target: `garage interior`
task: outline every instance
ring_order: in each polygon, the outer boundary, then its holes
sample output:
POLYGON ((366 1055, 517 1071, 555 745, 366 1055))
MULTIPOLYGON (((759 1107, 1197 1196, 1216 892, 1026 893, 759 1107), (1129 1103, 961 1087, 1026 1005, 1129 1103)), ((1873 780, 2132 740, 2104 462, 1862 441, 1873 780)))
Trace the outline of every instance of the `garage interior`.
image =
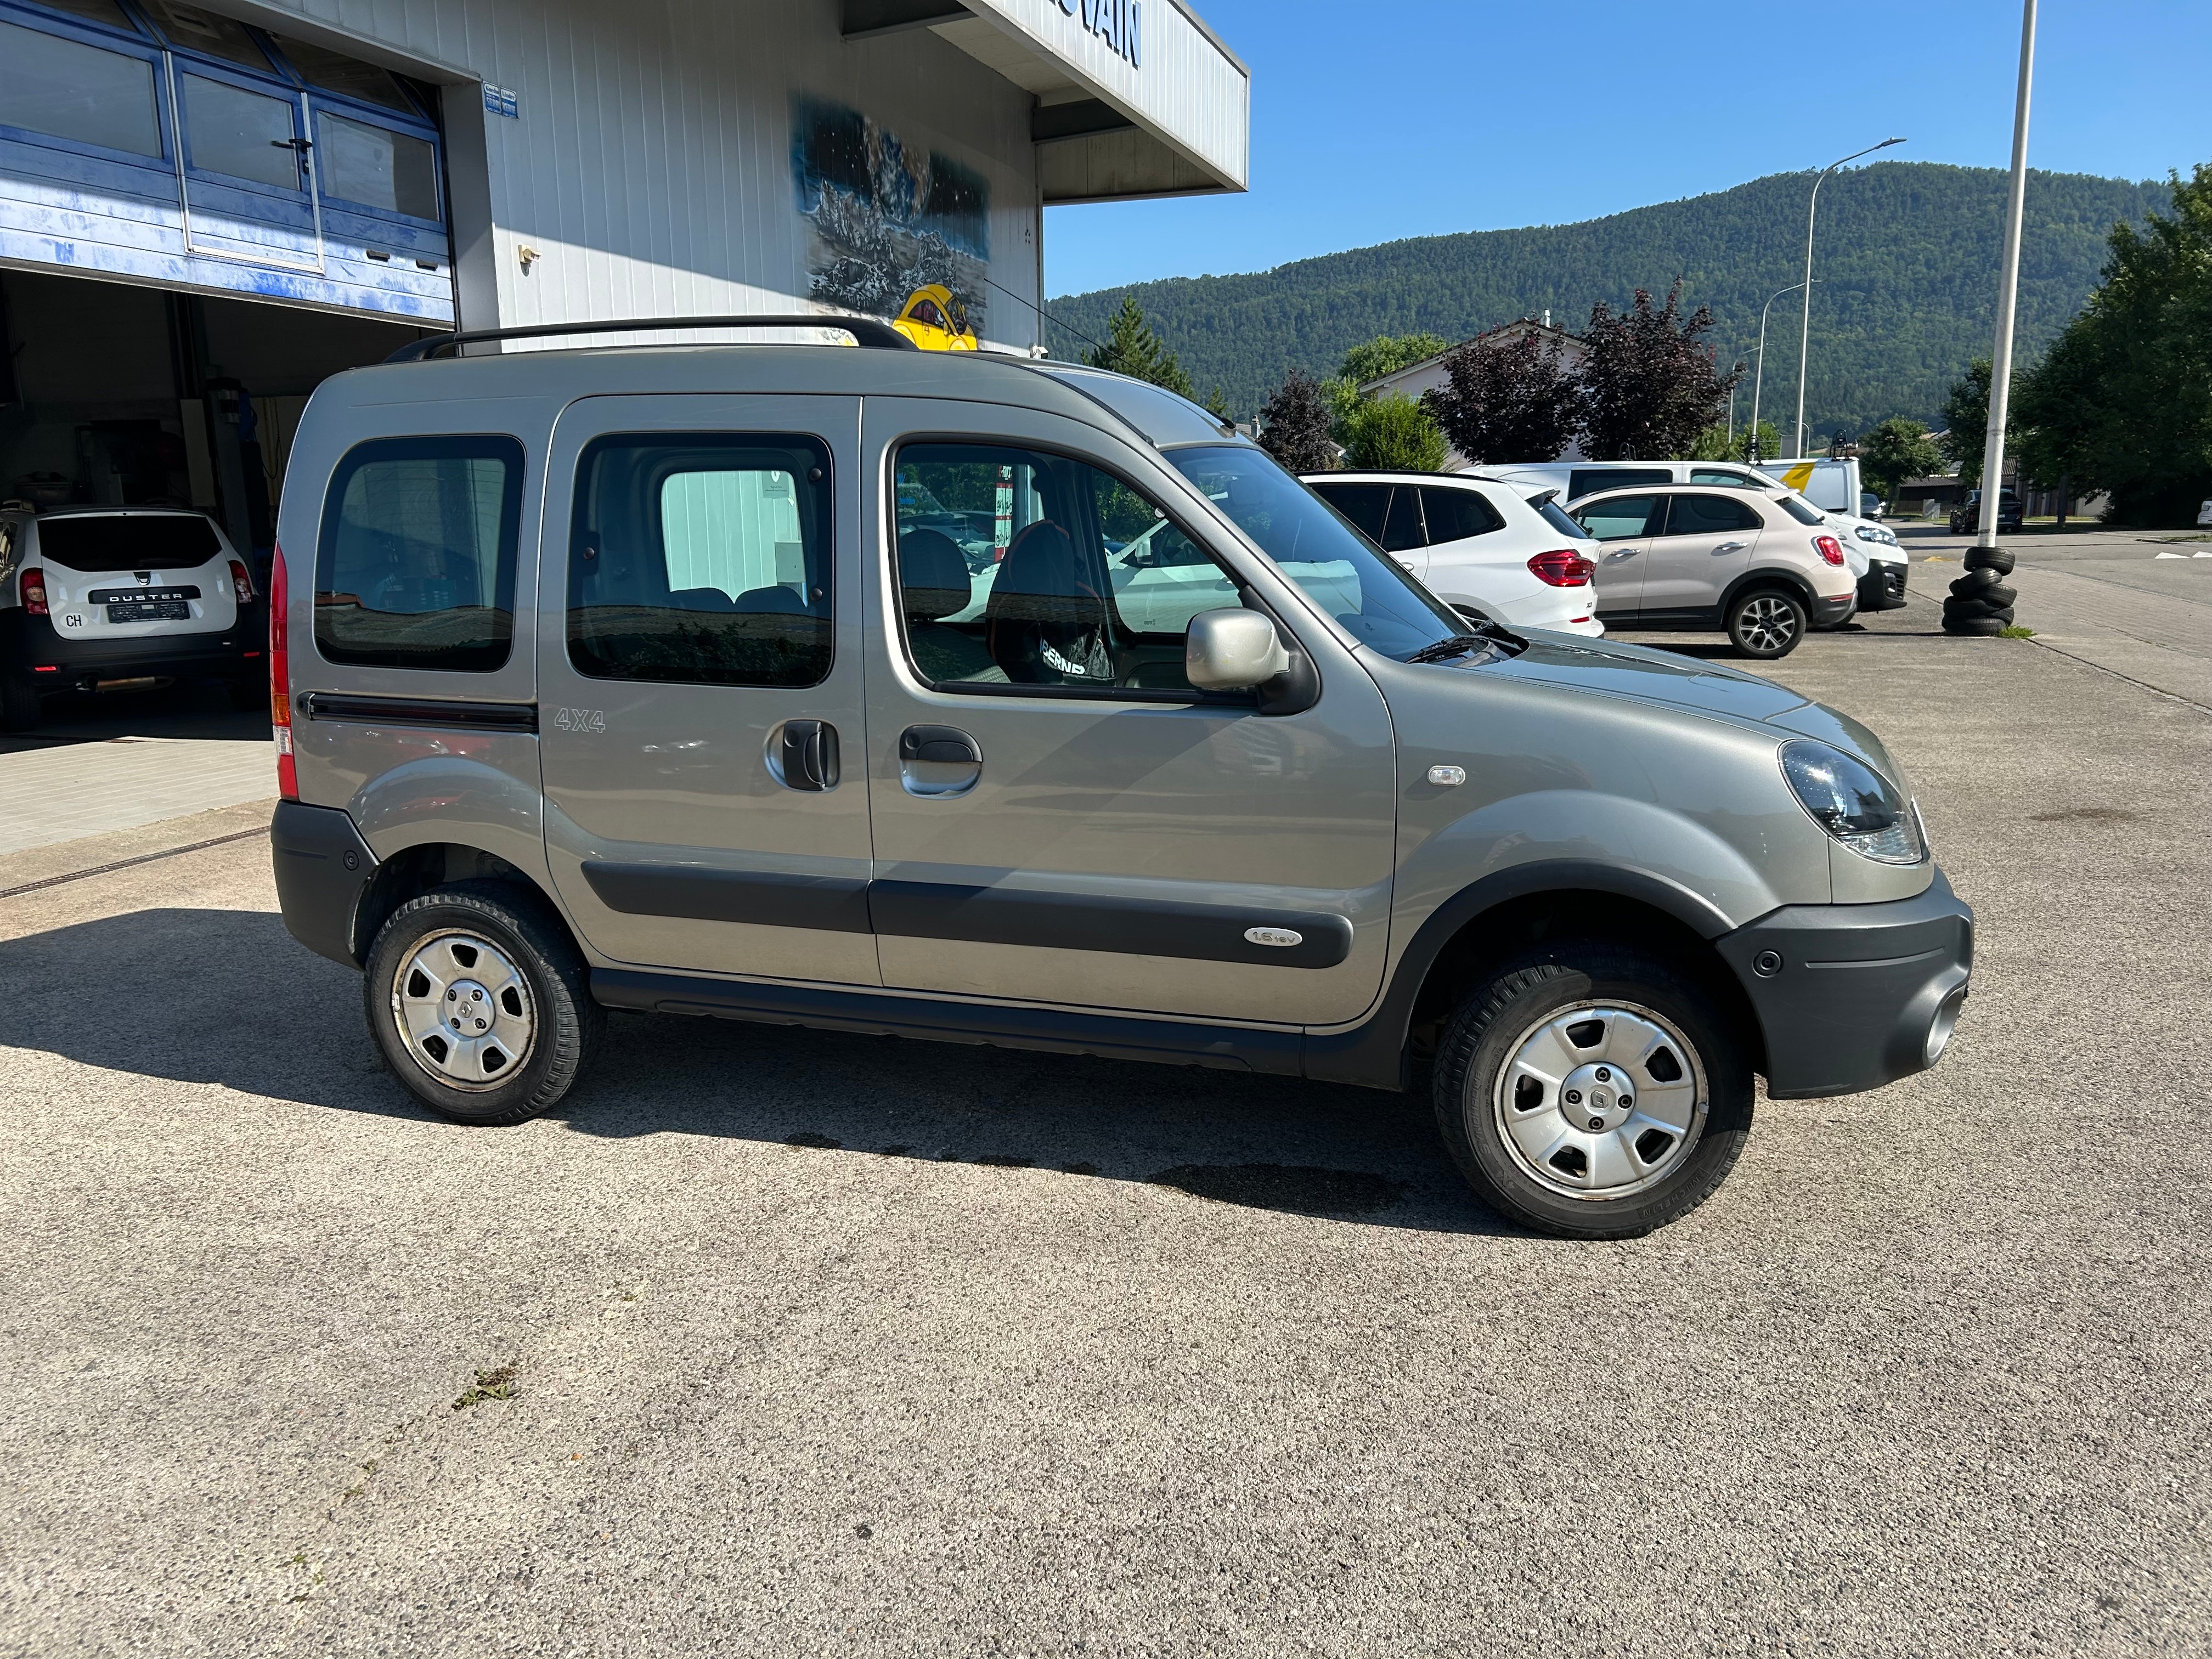
POLYGON ((274 303, 8 269, 0 272, 0 330, 4 330, 4 365, 0 365, 0 495, 43 507, 70 504, 193 506, 216 516, 238 547, 252 547, 265 570, 289 442, 309 395, 331 374, 375 362, 428 330, 274 303))

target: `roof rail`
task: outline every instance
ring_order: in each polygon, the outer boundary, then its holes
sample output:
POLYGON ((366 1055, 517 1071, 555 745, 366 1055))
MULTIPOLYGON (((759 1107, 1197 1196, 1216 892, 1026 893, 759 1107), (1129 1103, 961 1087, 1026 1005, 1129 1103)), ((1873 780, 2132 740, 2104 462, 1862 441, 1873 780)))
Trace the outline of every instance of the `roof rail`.
POLYGON ((719 328, 805 327, 837 329, 850 333, 860 346, 870 349, 916 350, 920 348, 889 324, 877 319, 830 314, 763 315, 597 320, 455 332, 418 339, 393 351, 385 361, 388 363, 413 362, 458 353, 465 345, 494 341, 568 335, 719 328))

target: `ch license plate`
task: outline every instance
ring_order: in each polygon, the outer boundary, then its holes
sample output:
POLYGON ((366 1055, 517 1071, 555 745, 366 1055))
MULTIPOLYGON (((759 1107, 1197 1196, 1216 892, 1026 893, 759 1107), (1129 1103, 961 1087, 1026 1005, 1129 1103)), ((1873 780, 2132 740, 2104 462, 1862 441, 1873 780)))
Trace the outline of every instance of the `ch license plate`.
POLYGON ((111 623, 149 621, 188 620, 190 616, 189 604, 182 600, 147 600, 143 601, 111 602, 106 607, 106 618, 111 623))

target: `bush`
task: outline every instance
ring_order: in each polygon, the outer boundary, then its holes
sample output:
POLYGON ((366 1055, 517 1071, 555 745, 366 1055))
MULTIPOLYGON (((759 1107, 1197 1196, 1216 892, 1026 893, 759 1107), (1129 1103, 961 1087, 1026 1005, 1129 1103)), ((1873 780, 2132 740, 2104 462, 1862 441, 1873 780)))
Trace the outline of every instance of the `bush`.
POLYGON ((1365 470, 1439 471, 1445 465, 1450 451, 1441 429, 1419 404, 1401 393, 1366 400, 1347 418, 1346 460, 1352 467, 1365 470))

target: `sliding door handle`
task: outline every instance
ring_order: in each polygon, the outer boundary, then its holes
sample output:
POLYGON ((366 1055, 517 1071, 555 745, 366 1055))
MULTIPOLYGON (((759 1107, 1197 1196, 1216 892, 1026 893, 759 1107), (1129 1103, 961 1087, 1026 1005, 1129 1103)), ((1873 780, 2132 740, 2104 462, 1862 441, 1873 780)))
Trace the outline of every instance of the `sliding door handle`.
POLYGON ((951 726, 922 725, 908 727, 900 737, 900 757, 902 762, 921 762, 980 766, 983 758, 974 738, 963 731, 951 726))
POLYGON ((823 792, 835 788, 839 781, 840 757, 836 730, 829 721, 810 719, 787 720, 781 727, 775 751, 777 779, 787 787, 804 792, 823 792))

